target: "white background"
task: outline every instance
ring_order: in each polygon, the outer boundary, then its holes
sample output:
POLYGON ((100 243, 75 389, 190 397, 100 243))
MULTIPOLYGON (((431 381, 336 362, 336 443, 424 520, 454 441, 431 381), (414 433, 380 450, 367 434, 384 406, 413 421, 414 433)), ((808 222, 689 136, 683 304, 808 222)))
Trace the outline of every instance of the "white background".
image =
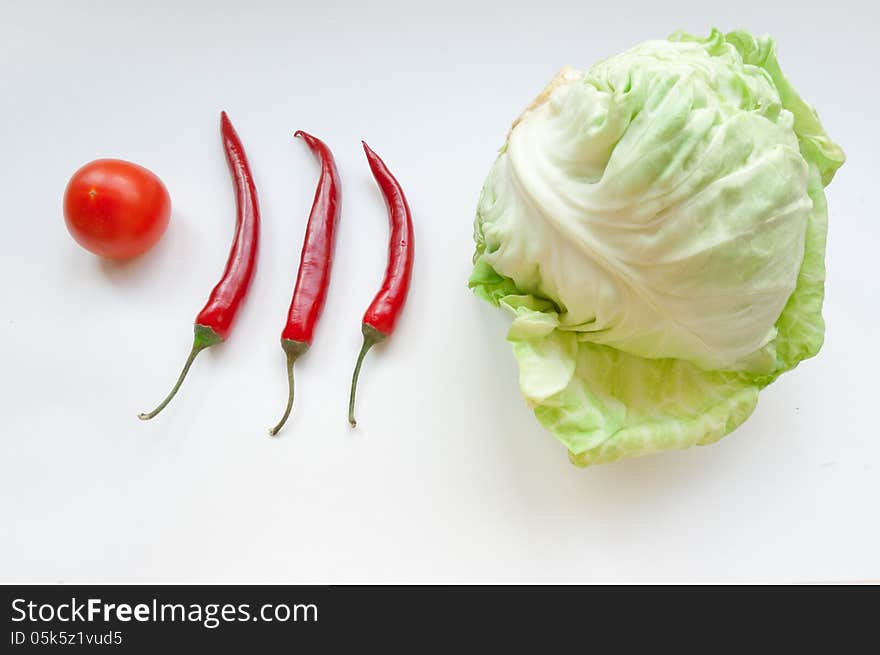
POLYGON ((0 187, 2 194, 0 341, 0 580, 7 582, 651 582, 880 580, 880 463, 878 322, 878 159, 876 18, 864 2, 616 2, 270 3, 15 3, 0 3, 0 187), (677 28, 705 34, 712 25, 774 34, 783 68, 850 157, 830 188, 826 345, 820 354, 766 390, 748 423, 716 445, 580 470, 569 464, 564 448, 539 426, 518 393, 516 365, 504 339, 508 318, 466 291, 472 250, 471 224, 479 189, 512 120, 564 63, 580 67, 677 28), (130 159, 155 170, 171 191, 174 207, 170 230, 153 252, 128 264, 103 263, 79 248, 64 230, 60 200, 69 175, 84 162, 104 155, 130 159), (224 266, 234 219, 233 196, 219 138, 219 110, 227 109, 249 154, 263 209, 262 251, 251 295, 229 342, 200 356, 177 400, 151 424, 135 418, 166 394, 191 344, 192 321, 224 266), (274 441, 265 433, 284 407, 285 378, 280 338, 318 169, 305 145, 290 135, 299 127, 320 136, 334 149, 344 181, 343 211, 329 300, 312 349, 297 365, 298 402, 287 428, 274 441), (417 225, 417 258, 410 300, 393 339, 370 354, 362 375, 356 432, 346 422, 347 395, 362 315, 382 276, 387 246, 387 215, 360 148, 361 137, 375 147, 406 187, 417 225))

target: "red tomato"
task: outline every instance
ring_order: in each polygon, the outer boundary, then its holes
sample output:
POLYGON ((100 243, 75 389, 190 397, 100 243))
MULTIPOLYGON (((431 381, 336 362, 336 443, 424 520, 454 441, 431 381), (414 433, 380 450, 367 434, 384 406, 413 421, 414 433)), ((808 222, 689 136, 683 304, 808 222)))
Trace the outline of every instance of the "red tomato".
POLYGON ((114 259, 132 258, 149 250, 165 232, 171 212, 171 201, 166 187, 154 173, 136 164, 116 159, 100 159, 87 164, 74 173, 66 188, 64 198, 64 214, 68 230, 80 245, 99 256, 114 259))

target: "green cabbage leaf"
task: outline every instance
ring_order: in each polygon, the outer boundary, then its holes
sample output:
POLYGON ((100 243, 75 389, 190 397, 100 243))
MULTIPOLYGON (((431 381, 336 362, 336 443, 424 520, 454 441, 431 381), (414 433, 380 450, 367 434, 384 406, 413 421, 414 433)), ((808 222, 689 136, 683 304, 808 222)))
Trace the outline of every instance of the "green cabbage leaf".
POLYGON ((477 295, 509 312, 513 319, 508 335, 518 364, 520 389, 541 423, 567 447, 572 461, 582 466, 719 440, 747 419, 756 406, 759 390, 818 351, 822 345, 827 211, 824 189, 845 159, 842 150, 827 137, 814 110, 802 100, 779 69, 773 40, 739 31, 723 34, 715 30, 704 40, 679 32, 666 40, 649 41, 582 72, 565 68, 514 124, 482 190, 475 223, 476 254, 469 285, 477 295))

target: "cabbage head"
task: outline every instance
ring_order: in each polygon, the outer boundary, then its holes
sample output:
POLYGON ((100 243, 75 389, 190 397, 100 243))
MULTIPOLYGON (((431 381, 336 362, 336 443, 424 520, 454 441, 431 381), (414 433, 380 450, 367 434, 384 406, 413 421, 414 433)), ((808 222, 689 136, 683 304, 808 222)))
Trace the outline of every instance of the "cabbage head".
POLYGON ((824 189, 845 159, 842 150, 828 138, 814 110, 798 95, 778 66, 774 40, 737 31, 725 35, 714 29, 707 39, 676 32, 670 39, 648 41, 583 71, 564 68, 513 125, 483 187, 475 221, 476 254, 469 284, 477 295, 508 311, 513 318, 508 337, 518 362, 520 388, 541 423, 567 447, 574 464, 585 465, 716 441, 742 423, 755 408, 759 390, 821 349, 824 331, 822 313, 827 209, 824 189))

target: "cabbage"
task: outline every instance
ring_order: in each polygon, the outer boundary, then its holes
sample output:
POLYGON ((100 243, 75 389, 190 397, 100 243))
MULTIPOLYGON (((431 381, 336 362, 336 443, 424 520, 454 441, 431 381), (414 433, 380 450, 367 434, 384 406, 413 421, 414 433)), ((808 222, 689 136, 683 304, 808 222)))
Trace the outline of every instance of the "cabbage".
POLYGON ((514 317, 508 336, 518 363, 520 388, 541 423, 567 447, 574 464, 586 465, 718 440, 746 420, 756 406, 759 390, 819 350, 823 340, 824 251, 828 217, 824 189, 845 159, 842 150, 827 137, 814 110, 802 100, 779 69, 773 40, 738 31, 724 35, 715 29, 705 40, 679 32, 666 40, 647 41, 584 72, 565 68, 515 122, 481 192, 475 224, 476 255, 469 285, 477 295, 508 311, 514 317))

